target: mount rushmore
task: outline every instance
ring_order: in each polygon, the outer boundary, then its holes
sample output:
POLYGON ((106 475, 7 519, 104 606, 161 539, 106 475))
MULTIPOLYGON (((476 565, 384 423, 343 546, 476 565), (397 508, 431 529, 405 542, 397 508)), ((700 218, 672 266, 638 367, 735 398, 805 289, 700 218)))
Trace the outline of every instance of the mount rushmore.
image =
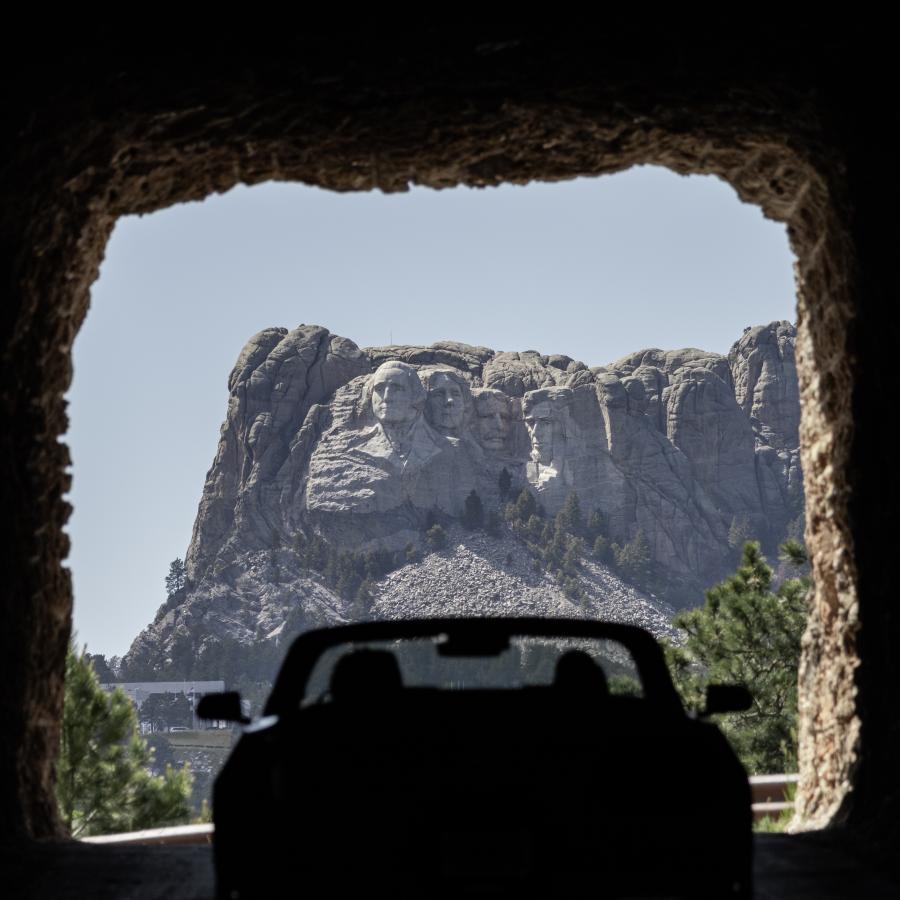
MULTIPOLYGON (((186 563, 187 585, 175 608, 164 608, 149 631, 168 632, 203 621, 216 632, 229 619, 246 641, 277 629, 278 614, 258 598, 272 590, 262 559, 278 559, 279 578, 298 564, 290 557, 297 542, 314 534, 345 551, 421 547, 424 529, 435 522, 450 525, 462 515, 466 498, 475 490, 487 510, 502 508, 501 474, 507 470, 512 496, 529 489, 546 515, 554 515, 575 491, 582 510, 599 512, 610 540, 623 544, 643 532, 667 602, 676 606, 702 602, 702 590, 734 567, 729 535, 753 536, 771 549, 798 525, 804 507, 799 454, 799 396, 794 354, 796 328, 784 321, 746 329, 726 356, 696 349, 639 351, 608 365, 591 368, 564 355, 496 351, 452 342, 362 349, 322 327, 269 328, 254 336, 243 349, 229 378, 229 403, 216 457, 206 479, 186 563)), ((346 612, 313 578, 291 602, 282 595, 277 608, 306 603, 321 610, 309 621, 339 621, 346 612)))

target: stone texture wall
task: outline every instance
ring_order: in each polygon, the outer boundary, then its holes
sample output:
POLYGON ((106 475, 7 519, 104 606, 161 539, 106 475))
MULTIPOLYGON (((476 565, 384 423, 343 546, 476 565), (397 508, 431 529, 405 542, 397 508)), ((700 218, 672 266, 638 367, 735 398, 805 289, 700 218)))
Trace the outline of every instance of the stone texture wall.
POLYGON ((59 831, 52 791, 61 702, 64 652, 70 629, 71 583, 64 569, 68 451, 58 440, 67 427, 63 394, 71 379, 70 353, 114 219, 271 178, 298 180, 337 190, 405 190, 411 182, 436 188, 599 175, 646 163, 726 178, 744 199, 787 224, 798 263, 803 461, 807 485, 808 535, 817 586, 801 671, 803 702, 801 818, 816 825, 838 818, 857 825, 897 821, 898 713, 884 686, 897 675, 893 646, 897 638, 885 517, 898 493, 883 409, 883 365, 893 347, 886 321, 890 224, 887 149, 879 134, 888 56, 872 48, 863 67, 847 64, 860 35, 850 23, 818 32, 814 26, 699 30, 614 23, 593 38, 449 37, 432 30, 410 40, 304 38, 254 54, 247 36, 156 44, 151 55, 108 29, 78 43, 26 47, 21 59, 4 58, 3 147, 8 148, 0 170, 0 387, 5 425, 0 440, 3 572, 0 649, 7 666, 0 687, 0 835, 51 836, 59 831))

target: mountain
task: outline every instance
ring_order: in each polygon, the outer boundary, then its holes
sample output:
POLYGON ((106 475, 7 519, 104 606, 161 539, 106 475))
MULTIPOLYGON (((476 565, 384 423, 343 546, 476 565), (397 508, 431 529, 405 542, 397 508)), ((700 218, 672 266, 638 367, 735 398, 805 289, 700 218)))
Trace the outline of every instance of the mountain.
POLYGON ((208 474, 186 559, 186 587, 169 598, 126 655, 125 666, 145 674, 178 668, 181 660, 200 660, 212 644, 275 645, 290 632, 357 617, 514 612, 604 616, 649 624, 657 634, 667 633, 672 608, 700 603, 703 590, 733 568, 736 542, 754 536, 769 550, 798 527, 804 505, 799 458, 799 397, 794 352, 797 331, 786 321, 746 329, 726 356, 694 349, 639 351, 606 366, 590 368, 564 355, 496 351, 451 342, 363 349, 319 326, 265 329, 247 342, 229 378, 229 402, 215 460, 208 474), (641 544, 649 555, 649 573, 640 578, 623 564, 613 571, 611 553, 564 564, 534 564, 550 523, 574 494, 581 512, 578 536, 616 549, 641 544), (506 501, 531 493, 538 519, 511 527, 502 520, 506 501), (462 528, 468 500, 491 533, 462 528), (425 536, 437 524, 449 538, 442 548, 425 536))

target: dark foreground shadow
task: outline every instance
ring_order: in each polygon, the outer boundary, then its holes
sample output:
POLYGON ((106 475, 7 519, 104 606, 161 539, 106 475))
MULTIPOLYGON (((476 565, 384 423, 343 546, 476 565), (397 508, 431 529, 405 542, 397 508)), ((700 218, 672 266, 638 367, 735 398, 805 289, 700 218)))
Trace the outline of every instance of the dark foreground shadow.
MULTIPOLYGON (((0 850, 0 873, 5 897, 27 900, 154 900, 211 900, 215 897, 212 852, 209 846, 147 847, 118 848, 69 842, 24 845, 0 850)), ((803 835, 758 835, 754 842, 754 899, 765 900, 892 900, 900 895, 900 884, 870 869, 848 851, 838 835, 826 833, 803 835)), ((297 883, 298 892, 317 897, 316 891, 306 887, 301 876, 297 883)))
MULTIPOLYGON (((580 620, 460 619, 371 623, 312 632, 298 638, 288 654, 261 720, 245 722, 237 695, 210 695, 203 700, 208 717, 244 721, 243 734, 215 784, 213 846, 119 847, 75 843, 29 844, 1 851, 3 896, 30 898, 259 898, 360 895, 381 891, 394 898, 537 897, 835 898, 896 897, 898 891, 851 855, 837 834, 752 836, 749 784, 745 773, 717 727, 685 712, 670 680, 661 651, 651 636, 638 628, 580 620), (466 685, 425 686, 406 682, 397 647, 405 640, 427 638, 439 658, 495 659, 508 650, 513 636, 540 637, 558 650, 543 682, 506 688, 466 685), (615 693, 599 662, 607 657, 587 652, 591 641, 620 645, 633 661, 639 692, 615 693), (320 690, 308 692, 314 669, 323 654, 344 644, 320 690)), ((741 702, 740 692, 721 687, 706 696, 709 710, 741 702)))

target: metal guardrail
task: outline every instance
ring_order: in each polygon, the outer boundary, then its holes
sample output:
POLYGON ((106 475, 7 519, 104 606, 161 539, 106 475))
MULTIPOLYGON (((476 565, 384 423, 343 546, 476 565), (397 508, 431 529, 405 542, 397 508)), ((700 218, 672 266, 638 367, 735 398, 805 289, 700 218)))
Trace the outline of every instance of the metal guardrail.
MULTIPOLYGON (((81 838, 86 843, 108 845, 183 845, 212 843, 214 831, 212 823, 150 829, 125 833, 81 838)), ((798 782, 798 774, 750 775, 753 816, 756 821, 768 817, 777 818, 783 811, 793 809, 793 802, 786 800, 786 789, 798 782)))
POLYGON ((214 827, 212 823, 197 824, 158 828, 117 834, 87 837, 80 839, 85 843, 122 846, 133 845, 165 845, 208 844, 212 842, 214 827))
POLYGON ((783 812, 794 809, 794 802, 787 799, 787 789, 797 783, 800 777, 796 774, 767 774, 750 776, 753 816, 756 821, 766 818, 778 818, 783 812))

